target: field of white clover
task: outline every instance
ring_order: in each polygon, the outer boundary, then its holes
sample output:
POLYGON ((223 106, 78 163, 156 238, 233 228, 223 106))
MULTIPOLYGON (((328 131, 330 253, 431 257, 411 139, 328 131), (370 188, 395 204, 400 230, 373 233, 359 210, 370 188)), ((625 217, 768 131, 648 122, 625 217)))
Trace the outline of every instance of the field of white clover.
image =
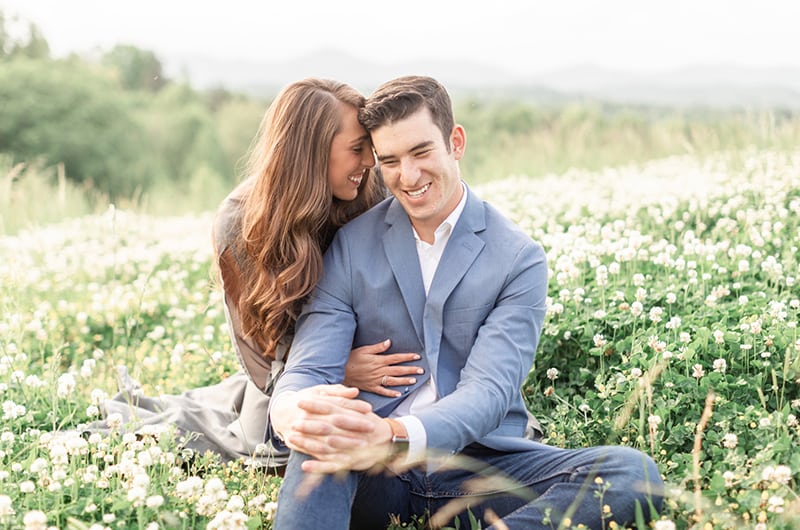
MULTIPOLYGON (((611 443, 632 445, 654 456, 667 483, 667 506, 655 529, 794 528, 800 521, 797 486, 800 453, 794 449, 800 440, 800 360, 798 267, 800 238, 800 153, 755 152, 704 159, 677 157, 592 173, 576 171, 537 179, 515 178, 476 187, 477 193, 513 218, 546 248, 551 273, 546 324, 535 365, 523 388, 530 407, 546 429, 546 443, 572 447, 611 443)), ((80 436, 61 433, 102 416, 101 402, 117 390, 116 365, 126 365, 148 394, 173 393, 218 381, 238 370, 225 328, 219 293, 211 278, 210 214, 177 218, 147 217, 112 209, 102 215, 77 219, 0 240, 0 527, 42 529, 270 528, 279 480, 244 461, 223 465, 210 456, 188 455, 168 429, 80 436)))

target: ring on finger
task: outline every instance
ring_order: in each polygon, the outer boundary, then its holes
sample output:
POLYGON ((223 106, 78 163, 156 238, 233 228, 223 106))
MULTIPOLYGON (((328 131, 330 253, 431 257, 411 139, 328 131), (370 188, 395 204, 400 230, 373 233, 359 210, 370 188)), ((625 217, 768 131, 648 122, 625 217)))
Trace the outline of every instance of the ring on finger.
POLYGON ((388 381, 387 380, 388 376, 386 375, 384 375, 381 380, 380 385, 382 386, 386 386, 388 381))

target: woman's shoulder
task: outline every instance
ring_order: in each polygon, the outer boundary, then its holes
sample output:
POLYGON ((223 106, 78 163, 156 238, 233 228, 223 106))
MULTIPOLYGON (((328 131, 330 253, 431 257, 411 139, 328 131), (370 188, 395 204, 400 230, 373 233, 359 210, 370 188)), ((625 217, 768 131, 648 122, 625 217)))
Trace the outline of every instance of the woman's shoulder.
POLYGON ((222 254, 239 237, 241 230, 241 223, 243 208, 243 204, 246 197, 253 185, 254 181, 254 177, 249 177, 236 186, 221 202, 217 209, 214 220, 212 231, 212 235, 215 247, 218 255, 222 254))

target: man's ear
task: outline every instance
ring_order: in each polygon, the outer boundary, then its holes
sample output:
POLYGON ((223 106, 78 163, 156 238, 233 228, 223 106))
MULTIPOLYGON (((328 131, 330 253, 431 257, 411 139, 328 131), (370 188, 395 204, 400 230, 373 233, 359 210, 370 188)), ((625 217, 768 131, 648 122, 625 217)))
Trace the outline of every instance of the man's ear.
POLYGON ((462 125, 456 124, 451 131, 450 140, 451 150, 453 153, 456 160, 460 160, 463 156, 466 148, 466 132, 462 125))

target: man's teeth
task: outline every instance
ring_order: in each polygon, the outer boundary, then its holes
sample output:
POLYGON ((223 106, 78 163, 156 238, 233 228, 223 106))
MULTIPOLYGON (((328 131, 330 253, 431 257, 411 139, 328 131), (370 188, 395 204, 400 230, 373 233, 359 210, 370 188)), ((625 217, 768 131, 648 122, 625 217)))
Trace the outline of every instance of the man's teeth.
POLYGON ((431 184, 427 184, 418 190, 414 191, 410 191, 406 192, 412 197, 417 198, 415 197, 419 197, 422 195, 427 191, 431 184))

